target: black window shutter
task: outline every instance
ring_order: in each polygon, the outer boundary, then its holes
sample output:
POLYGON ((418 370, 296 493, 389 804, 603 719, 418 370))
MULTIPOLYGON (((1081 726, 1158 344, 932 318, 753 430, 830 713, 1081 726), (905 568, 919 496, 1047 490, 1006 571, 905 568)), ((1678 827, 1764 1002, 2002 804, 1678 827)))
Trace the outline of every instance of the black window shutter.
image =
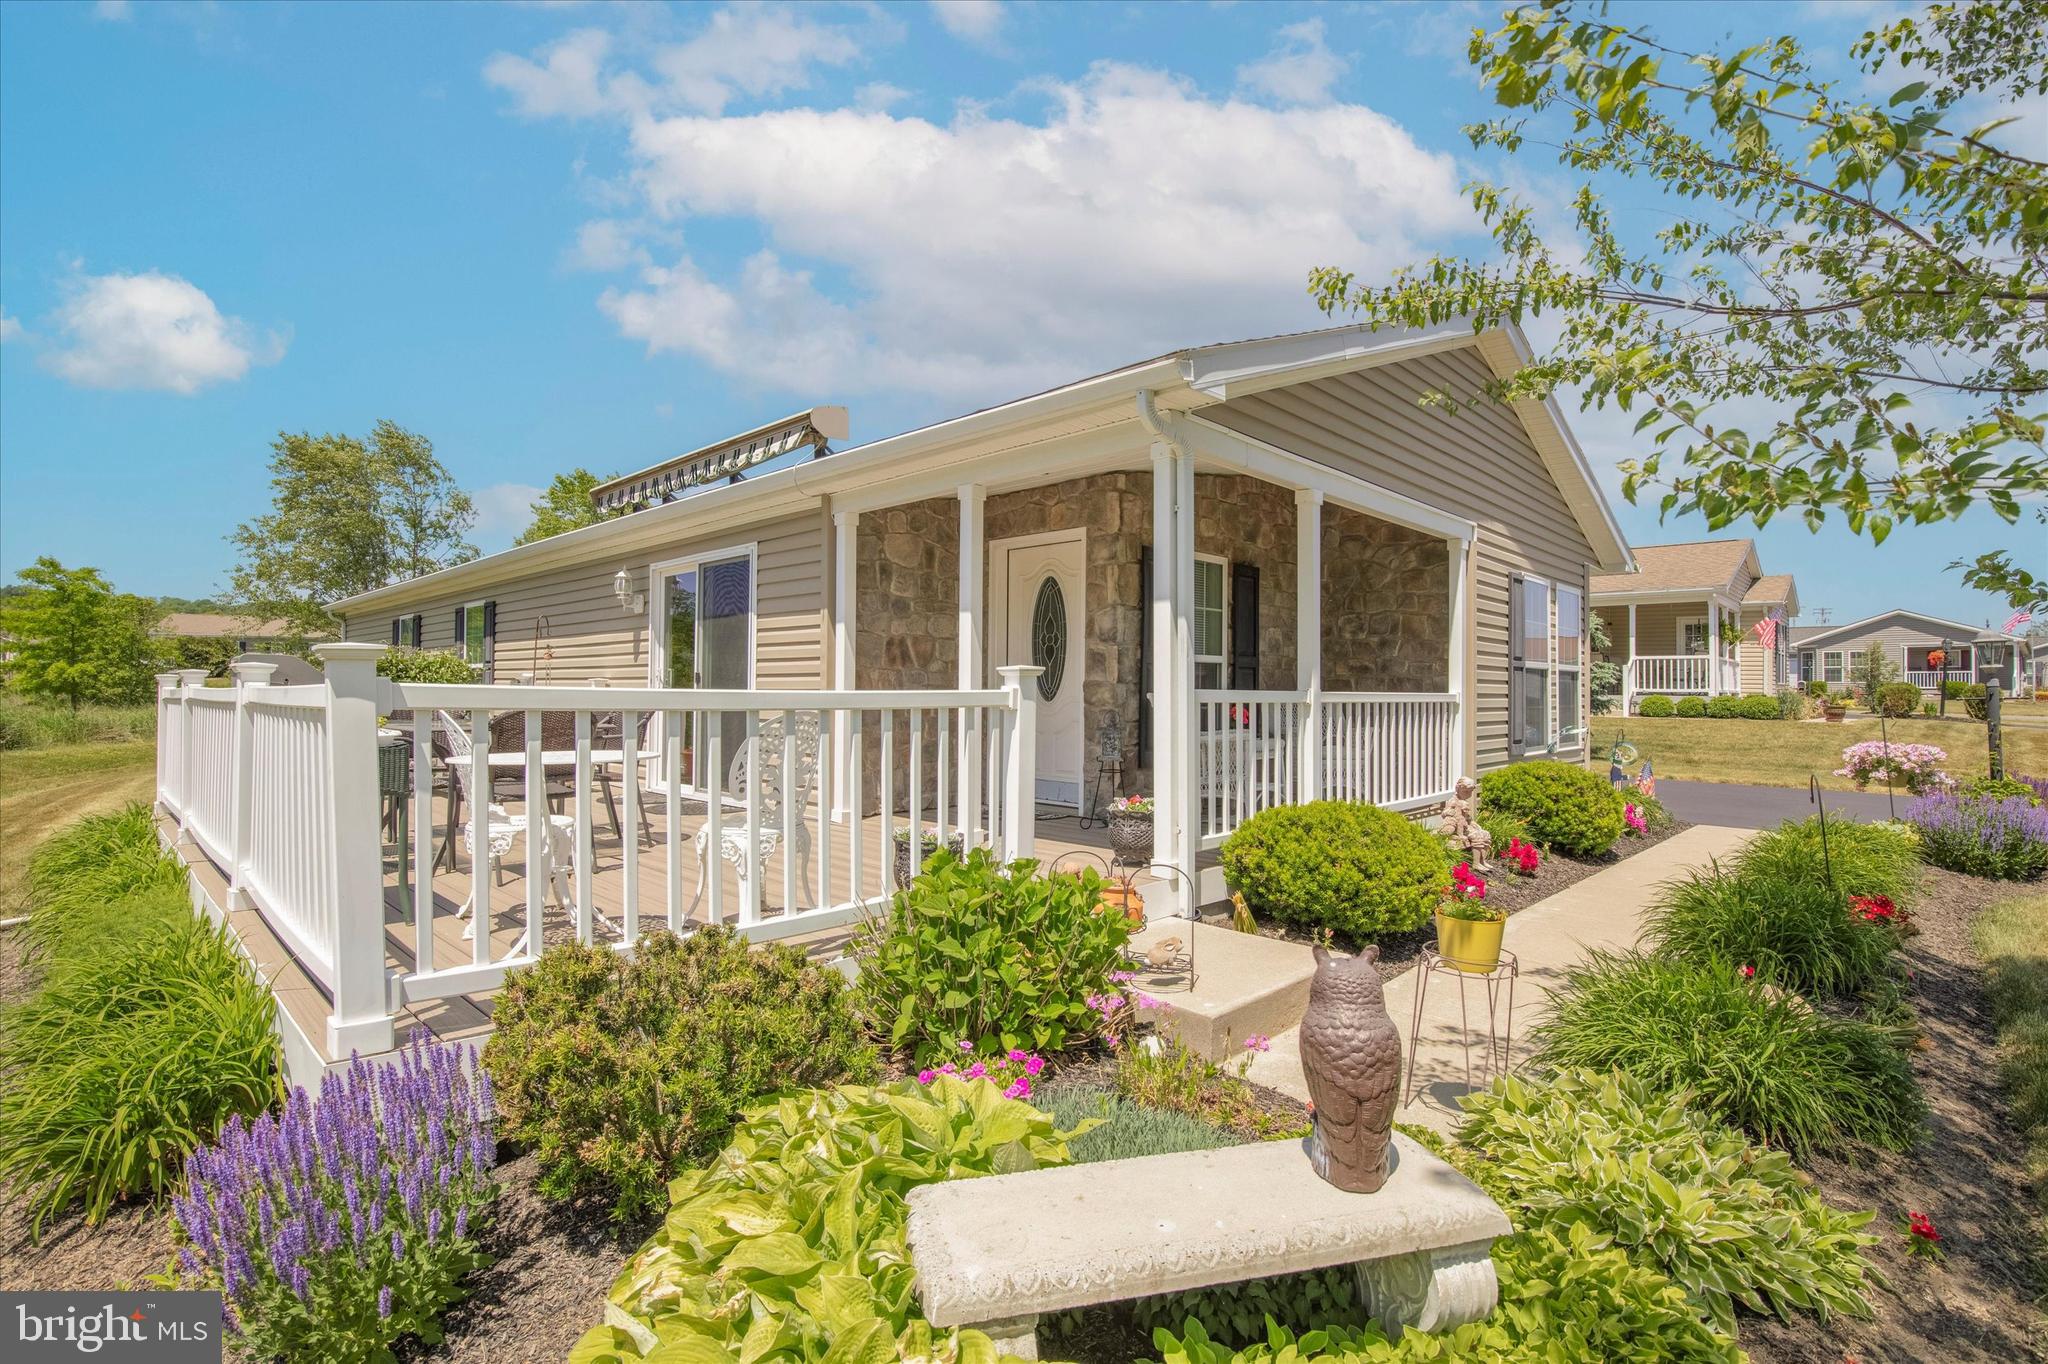
POLYGON ((423 647, 423 615, 416 614, 412 616, 412 643, 414 648, 423 647))
POLYGON ((1240 563, 1231 566, 1230 629, 1230 684, 1234 689, 1255 690, 1259 687, 1259 648, 1260 626, 1259 597, 1259 569, 1254 565, 1240 563))
POLYGON ((1508 614, 1509 702, 1508 731, 1510 757, 1521 756, 1525 750, 1524 712, 1525 708, 1523 665, 1526 659, 1522 622, 1523 614, 1524 576, 1513 572, 1509 578, 1508 614))
POLYGON ((482 609, 484 622, 483 663, 483 681, 489 683, 494 681, 495 645, 497 609, 495 600, 484 602, 482 609))
POLYGON ((458 655, 466 656, 466 607, 458 606, 454 612, 454 648, 458 655))
POLYGON ((400 645, 400 622, 398 618, 393 618, 391 625, 391 636, 390 643, 394 646, 400 645))
POLYGON ((1139 767, 1150 766, 1153 711, 1151 693, 1153 682, 1151 660, 1152 596, 1152 546, 1140 546, 1139 576, 1140 628, 1138 635, 1137 664, 1137 685, 1139 701, 1136 730, 1136 756, 1139 767))

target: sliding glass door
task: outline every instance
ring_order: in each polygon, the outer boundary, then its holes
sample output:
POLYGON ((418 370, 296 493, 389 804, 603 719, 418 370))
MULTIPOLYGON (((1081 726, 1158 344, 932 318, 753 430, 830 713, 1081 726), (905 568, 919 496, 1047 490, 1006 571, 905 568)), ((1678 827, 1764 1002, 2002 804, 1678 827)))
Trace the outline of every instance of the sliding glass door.
MULTIPOLYGON (((653 672, 656 686, 678 689, 746 690, 752 686, 754 631, 754 566, 751 551, 738 551, 700 559, 657 566, 654 575, 657 587, 654 609, 658 629, 653 672)), ((701 763, 709 760, 709 750, 688 722, 682 736, 681 772, 686 786, 703 786, 701 763)), ((725 712, 718 717, 722 764, 728 767, 745 734, 743 715, 725 712)))

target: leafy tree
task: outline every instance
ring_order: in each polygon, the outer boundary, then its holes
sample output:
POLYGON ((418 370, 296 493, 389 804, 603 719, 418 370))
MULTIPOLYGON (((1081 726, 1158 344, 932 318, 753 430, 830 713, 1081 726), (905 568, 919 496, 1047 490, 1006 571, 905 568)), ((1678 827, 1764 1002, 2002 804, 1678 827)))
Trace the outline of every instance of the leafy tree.
POLYGON ((332 629, 325 603, 434 571, 476 557, 477 549, 462 539, 475 521, 474 505, 437 459, 430 441, 387 420, 378 423, 368 444, 343 434, 280 433, 272 447, 273 510, 239 527, 229 538, 241 555, 230 577, 236 598, 260 614, 281 616, 307 631, 332 629))
POLYGON ((1595 713, 1607 714, 1619 704, 1622 687, 1623 664, 1612 661, 1600 661, 1596 656, 1612 649, 1611 635, 1604 617, 1598 611, 1588 613, 1589 647, 1595 658, 1590 665, 1590 693, 1595 713))
POLYGON ((601 511, 592 502, 590 495, 592 489, 614 478, 616 474, 598 475, 581 466, 556 475, 541 496, 530 504, 532 521, 513 543, 521 545, 577 529, 622 514, 623 510, 601 511))
MULTIPOLYGON (((1474 145, 1511 155, 1545 145, 1579 178, 1568 233, 1553 233, 1530 205, 1491 183, 1467 190, 1499 250, 1490 261, 1437 256, 1374 287, 1333 266, 1314 271, 1310 289, 1327 311, 1353 310, 1375 325, 1418 326, 1469 316, 1479 329, 1550 312, 1558 318, 1557 341, 1484 396, 1528 400, 1577 384, 1585 407, 1641 408, 1648 452, 1622 464, 1628 498, 1658 490, 1663 514, 1700 512, 1712 528, 1793 513, 1817 528, 1831 510, 1879 543, 1898 525, 1956 517, 1977 501, 2013 522, 2024 499, 2048 490, 2042 400, 2048 375, 2048 162, 2010 149, 1986 106, 2048 93, 2048 0, 1957 0, 1865 32, 1848 54, 1865 80, 1894 67, 1908 80, 1881 103, 1860 98, 1858 83, 1821 80, 1797 40, 1783 36, 1725 52, 1681 50, 1564 0, 1511 10, 1498 31, 1475 34, 1469 55, 1501 107, 1528 115, 1467 127, 1474 145), (1595 182, 1645 181, 1666 195, 1670 218, 1648 234, 1612 214, 1595 182), (1767 412, 1754 432, 1730 425, 1720 409, 1737 404, 1767 412)), ((2002 554, 1979 564, 1977 583, 2014 596, 2027 588, 2002 554)))
POLYGON ((1874 706, 1878 688, 1899 679, 1898 665, 1880 643, 1874 641, 1851 663, 1850 682, 1869 705, 1874 706))
POLYGON ((48 555, 18 573, 23 590, 9 595, 0 611, 0 629, 14 655, 5 666, 9 684, 27 696, 65 700, 74 711, 84 702, 136 704, 152 695, 156 648, 148 632, 162 613, 151 599, 116 592, 95 568, 68 569, 48 555))

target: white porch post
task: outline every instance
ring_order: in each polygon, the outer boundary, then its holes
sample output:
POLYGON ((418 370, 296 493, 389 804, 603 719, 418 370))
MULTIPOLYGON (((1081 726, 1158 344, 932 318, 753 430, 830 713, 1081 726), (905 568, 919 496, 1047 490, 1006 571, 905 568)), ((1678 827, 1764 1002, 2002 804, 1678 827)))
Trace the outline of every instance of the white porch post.
POLYGON ((1628 646, 1627 659, 1624 665, 1622 713, 1625 717, 1632 712, 1636 672, 1635 663, 1637 655, 1637 604, 1632 600, 1628 605, 1628 646))
MULTIPOLYGON (((837 511, 833 513, 835 566, 834 575, 833 636, 834 663, 833 682, 835 691, 854 690, 856 666, 856 585, 859 512, 837 511)), ((842 713, 835 718, 833 741, 833 771, 835 775, 834 820, 847 818, 859 800, 851 785, 850 715, 842 713)))
POLYGON ((1011 715, 1004 771, 1005 793, 1003 803, 1002 855, 1005 862, 1035 856, 1035 681, 1044 669, 1034 665, 1004 665, 998 669, 1005 691, 1009 694, 1011 715))
POLYGON ((236 662, 231 665, 236 681, 235 712, 231 761, 229 855, 230 866, 229 905, 236 910, 251 908, 245 882, 252 818, 253 717, 249 707, 249 688, 267 685, 277 665, 252 662, 236 662))
POLYGON ((368 643, 336 643, 314 646, 323 663, 328 694, 326 733, 333 845, 332 886, 336 933, 333 949, 332 1011, 327 1028, 327 1054, 338 1059, 357 1051, 369 1054, 392 1049, 393 1030, 387 995, 384 948, 382 863, 377 757, 377 660, 388 646, 368 643))
POLYGON ((1179 800, 1182 817, 1182 835, 1175 850, 1175 863, 1196 891, 1181 908, 1182 917, 1196 918, 1200 905, 1197 859, 1201 840, 1197 815, 1200 798, 1200 770, 1191 753, 1197 740, 1193 624, 1195 596, 1196 504, 1193 457, 1184 455, 1177 458, 1174 481, 1176 529, 1174 571, 1177 583, 1174 622, 1175 644, 1174 652, 1176 711, 1184 728, 1178 738, 1187 756, 1178 767, 1179 800))
MULTIPOLYGON (((983 630, 985 558, 985 487, 968 482, 959 486, 958 651, 958 684, 961 690, 974 690, 981 687, 985 649, 983 630)), ((980 711, 964 709, 958 712, 957 809, 956 825, 971 845, 981 824, 980 711)))
POLYGON ((1151 445, 1153 495, 1151 595, 1149 613, 1151 676, 1147 681, 1152 697, 1151 749, 1155 811, 1155 856, 1162 861, 1175 861, 1183 815, 1178 770, 1189 749, 1179 716, 1174 663, 1174 623, 1177 582, 1176 571, 1175 460, 1168 446, 1161 442, 1151 445))
POLYGON ((1321 705, 1322 675, 1322 553, 1321 516, 1324 494, 1311 488, 1296 490, 1297 537, 1297 661, 1298 685, 1307 697, 1301 727, 1301 802, 1321 799, 1323 754, 1321 705))
POLYGON ((1449 778, 1452 785, 1467 771, 1467 745, 1470 728, 1471 693, 1468 639, 1470 624, 1466 591, 1468 542, 1454 538, 1446 540, 1448 608, 1450 625, 1448 643, 1447 680, 1455 701, 1451 738, 1452 744, 1449 778))

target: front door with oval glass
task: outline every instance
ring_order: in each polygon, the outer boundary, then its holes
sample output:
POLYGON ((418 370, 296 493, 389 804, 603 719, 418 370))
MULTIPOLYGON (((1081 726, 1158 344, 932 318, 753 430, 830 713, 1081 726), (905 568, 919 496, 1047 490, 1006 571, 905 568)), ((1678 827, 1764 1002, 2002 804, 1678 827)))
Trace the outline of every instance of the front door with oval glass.
POLYGON ((1005 586, 1003 629, 995 641, 996 664, 1031 664, 1041 668, 1032 697, 1037 704, 1036 791, 1041 802, 1078 807, 1081 798, 1084 715, 1082 700, 1086 621, 1084 593, 1085 542, 1076 535, 1049 541, 1033 536, 1026 542, 994 546, 1008 562, 1000 580, 1005 586))

